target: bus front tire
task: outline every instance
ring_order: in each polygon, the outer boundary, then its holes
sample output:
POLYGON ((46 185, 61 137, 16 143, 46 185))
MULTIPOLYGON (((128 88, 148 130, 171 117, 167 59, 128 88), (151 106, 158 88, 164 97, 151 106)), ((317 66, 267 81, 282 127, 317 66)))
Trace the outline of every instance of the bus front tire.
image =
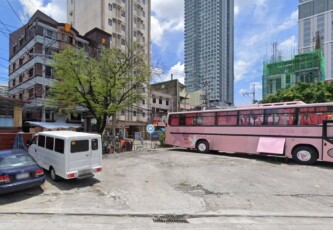
POLYGON ((57 176, 55 171, 53 167, 51 167, 50 170, 50 175, 52 180, 55 181, 59 180, 59 177, 57 176))
POLYGON ((209 151, 209 143, 205 140, 201 140, 197 142, 197 144, 196 148, 198 152, 203 153, 208 153, 209 151))
POLYGON ((309 165, 313 164, 317 161, 318 157, 318 153, 317 152, 314 148, 307 146, 301 146, 297 147, 293 150, 292 157, 294 161, 300 164, 309 165))

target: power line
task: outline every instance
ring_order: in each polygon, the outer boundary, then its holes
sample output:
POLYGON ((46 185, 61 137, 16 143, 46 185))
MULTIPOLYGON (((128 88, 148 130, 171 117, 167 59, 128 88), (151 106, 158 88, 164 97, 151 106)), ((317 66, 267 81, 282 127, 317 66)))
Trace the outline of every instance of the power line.
POLYGON ((23 26, 24 24, 20 17, 19 17, 14 9, 11 4, 9 0, 7 0, 7 2, 14 13, 19 20, 22 24, 23 26))

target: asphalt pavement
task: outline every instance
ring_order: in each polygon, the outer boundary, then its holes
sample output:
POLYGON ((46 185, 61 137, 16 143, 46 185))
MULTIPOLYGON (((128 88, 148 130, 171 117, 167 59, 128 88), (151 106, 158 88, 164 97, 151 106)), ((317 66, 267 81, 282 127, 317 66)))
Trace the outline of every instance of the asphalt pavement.
POLYGON ((333 222, 333 164, 319 163, 313 166, 302 166, 282 158, 242 155, 216 154, 201 154, 181 149, 154 149, 103 155, 103 171, 90 179, 52 182, 49 175, 45 184, 38 188, 0 196, 0 229, 88 229, 237 229, 331 229, 333 222))

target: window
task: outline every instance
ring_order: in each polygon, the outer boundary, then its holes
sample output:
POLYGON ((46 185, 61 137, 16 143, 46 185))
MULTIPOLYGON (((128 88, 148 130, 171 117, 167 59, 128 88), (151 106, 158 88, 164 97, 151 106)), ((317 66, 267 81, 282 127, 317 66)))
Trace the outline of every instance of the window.
POLYGON ((30 59, 31 58, 32 58, 34 54, 34 49, 32 49, 34 48, 30 49, 28 54, 30 59))
POLYGON ((137 36, 137 32, 135 30, 133 33, 134 38, 135 37, 137 36))
POLYGON ((142 29, 145 30, 145 24, 142 24, 142 29))
POLYGON ((135 111, 133 111, 133 116, 136 117, 137 112, 135 111))
POLYGON ((121 11, 121 16, 124 17, 125 17, 126 13, 125 15, 125 11, 121 11))
POLYGON ((89 150, 89 140, 74 140, 76 141, 71 141, 71 145, 70 148, 71 153, 85 152, 89 150))
POLYGON ((142 0, 142 4, 146 5, 145 4, 145 0, 142 0))
POLYGON ((142 100, 142 104, 145 105, 145 100, 142 100))
POLYGON ((54 138, 52 137, 48 137, 47 135, 46 140, 46 148, 50 150, 53 150, 54 140, 54 138))
POLYGON ((43 147, 45 147, 45 136, 43 135, 39 135, 38 138, 38 146, 43 147))
POLYGON ((156 98, 153 98, 153 103, 156 103, 156 98))
POLYGON ((121 44, 124 45, 125 45, 125 40, 123 39, 121 39, 121 44))
POLYGON ((13 71, 17 70, 16 69, 16 63, 14 62, 12 66, 13 66, 13 71))
POLYGON ((34 98, 34 89, 32 88, 31 87, 28 91, 29 95, 29 99, 34 98))
POLYGON ((23 79, 23 75, 21 74, 19 77, 19 83, 22 83, 23 79))
POLYGON ((112 25, 112 19, 108 19, 108 23, 111 27, 112 25))
POLYGON ((142 112, 142 117, 145 117, 146 116, 145 112, 142 112))
POLYGON ((12 84, 12 86, 15 86, 16 84, 16 79, 13 79, 12 84))
POLYGON ((124 31, 125 31, 125 25, 121 25, 121 30, 124 31))
POLYGON ((55 139, 55 146, 54 150, 59 153, 62 153, 63 155, 64 151, 64 140, 56 138, 55 139))
POLYGON ((19 65, 20 67, 23 63, 23 60, 25 59, 21 58, 19 60, 19 65))
POLYGON ((111 12, 112 10, 112 4, 110 2, 108 5, 108 8, 111 12))
POLYGON ((24 41, 22 37, 19 41, 19 45, 22 46, 23 45, 23 41, 24 41))
POLYGON ((166 105, 169 106, 169 100, 166 100, 166 105))
POLYGON ((121 110, 121 115, 125 115, 125 111, 123 110, 121 110))
POLYGON ((34 70, 32 67, 31 70, 30 68, 28 74, 30 79, 32 76, 33 78, 34 70))
POLYGON ((23 99, 23 94, 21 93, 19 93, 19 99, 23 100, 21 99, 23 99))
POLYGON ((91 142, 92 150, 98 150, 98 139, 92 139, 91 142))
POLYGON ((162 98, 159 99, 159 104, 162 104, 162 98))
POLYGON ((13 53, 15 53, 17 49, 17 45, 14 45, 12 49, 13 53))
POLYGON ((142 37, 142 42, 145 42, 145 37, 142 37))
POLYGON ((52 74, 53 76, 52 71, 52 67, 48 66, 45 66, 45 77, 48 78, 52 78, 52 74))
POLYGON ((145 17, 145 11, 142 11, 142 16, 145 17))
POLYGON ((122 0, 123 3, 126 3, 126 0, 122 0))

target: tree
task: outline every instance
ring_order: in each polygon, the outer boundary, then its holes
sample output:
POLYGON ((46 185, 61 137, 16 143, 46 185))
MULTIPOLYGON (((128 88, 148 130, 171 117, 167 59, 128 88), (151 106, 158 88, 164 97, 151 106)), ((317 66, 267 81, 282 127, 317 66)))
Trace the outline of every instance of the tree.
POLYGON ((85 107, 95 117, 98 133, 103 133, 106 125, 107 117, 112 115, 113 119, 113 127, 115 123, 116 112, 123 109, 144 98, 143 89, 148 86, 150 74, 150 68, 145 58, 143 51, 139 46, 134 45, 123 50, 116 48, 109 49, 101 47, 96 57, 87 56, 85 49, 78 50, 73 48, 67 48, 54 56, 54 69, 55 79, 58 80, 51 88, 50 98, 52 103, 56 103, 61 112, 65 112, 67 114, 75 112, 78 106, 85 107))
POLYGON ((275 93, 277 94, 267 96, 262 102, 263 103, 281 102, 292 101, 302 101, 306 103, 312 103, 329 102, 333 101, 333 83, 326 83, 322 82, 314 83, 309 83, 299 82, 293 87, 289 88, 280 90, 275 93))

